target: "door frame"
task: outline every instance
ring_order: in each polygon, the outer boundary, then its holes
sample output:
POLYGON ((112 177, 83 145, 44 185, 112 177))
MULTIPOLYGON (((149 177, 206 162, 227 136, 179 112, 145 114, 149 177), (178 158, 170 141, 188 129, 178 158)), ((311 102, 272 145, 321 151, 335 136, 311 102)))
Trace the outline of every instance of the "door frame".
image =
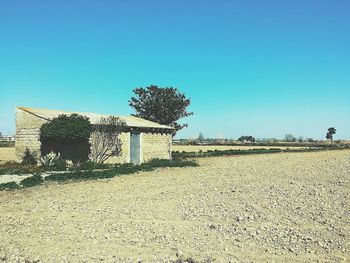
POLYGON ((143 163, 142 146, 142 132, 130 132, 130 140, 129 157, 130 163, 134 163, 132 161, 132 139, 131 139, 133 134, 139 135, 139 162, 135 164, 139 164, 143 163))

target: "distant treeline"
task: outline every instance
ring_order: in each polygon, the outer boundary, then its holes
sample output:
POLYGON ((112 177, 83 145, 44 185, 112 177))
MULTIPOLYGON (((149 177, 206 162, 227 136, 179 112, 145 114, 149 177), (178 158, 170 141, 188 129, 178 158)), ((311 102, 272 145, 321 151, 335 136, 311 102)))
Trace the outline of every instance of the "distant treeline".
POLYGON ((15 141, 0 141, 0 147, 14 147, 15 145, 15 141))
POLYGON ((201 140, 195 139, 174 139, 173 142, 174 145, 211 145, 234 146, 252 146, 250 145, 257 146, 280 146, 291 147, 295 146, 314 147, 320 147, 332 145, 346 144, 350 144, 350 141, 340 140, 334 140, 332 143, 328 141, 322 140, 309 140, 297 141, 273 140, 263 140, 259 139, 249 140, 222 139, 205 139, 201 140))
POLYGON ((252 149, 244 150, 240 149, 236 150, 235 149, 223 150, 210 150, 203 152, 204 151, 194 152, 189 152, 181 151, 183 152, 176 151, 172 153, 173 159, 194 158, 204 157, 221 156, 244 155, 260 154, 281 153, 286 153, 309 152, 313 152, 329 150, 339 150, 350 149, 350 144, 344 145, 336 145, 332 145, 313 147, 292 149, 288 148, 286 149, 276 148, 264 149, 266 148, 258 149, 252 149))

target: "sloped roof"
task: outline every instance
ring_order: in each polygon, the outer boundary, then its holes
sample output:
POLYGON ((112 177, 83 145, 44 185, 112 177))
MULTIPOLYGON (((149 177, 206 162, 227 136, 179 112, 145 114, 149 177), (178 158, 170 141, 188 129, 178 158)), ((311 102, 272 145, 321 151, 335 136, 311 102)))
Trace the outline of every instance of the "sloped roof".
POLYGON ((50 120, 57 117, 62 114, 69 115, 74 113, 88 117, 92 124, 97 124, 101 117, 105 117, 114 116, 119 118, 125 122, 128 127, 146 128, 165 129, 169 129, 173 130, 174 128, 170 126, 158 124, 159 123, 154 122, 144 119, 132 116, 126 116, 112 115, 102 114, 83 112, 74 112, 54 110, 43 109, 23 107, 18 105, 16 108, 24 111, 43 119, 50 120))

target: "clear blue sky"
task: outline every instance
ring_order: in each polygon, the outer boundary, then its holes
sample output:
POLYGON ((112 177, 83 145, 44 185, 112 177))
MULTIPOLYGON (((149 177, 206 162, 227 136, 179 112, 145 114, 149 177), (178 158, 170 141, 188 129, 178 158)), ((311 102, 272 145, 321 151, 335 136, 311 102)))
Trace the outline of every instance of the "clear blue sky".
POLYGON ((327 127, 334 126, 338 129, 337 138, 350 139, 350 0, 293 0, 255 1, 249 0, 233 1, 225 0, 199 1, 178 0, 174 1, 70 0, 50 1, 0 0, 0 132, 14 133, 14 106, 19 105, 44 108, 109 113, 126 115, 133 112, 127 103, 135 87, 154 85, 177 87, 193 100, 190 108, 195 114, 185 120, 190 126, 179 133, 178 137, 195 137, 200 131, 207 137, 223 136, 235 138, 241 135, 252 135, 256 137, 283 137, 286 133, 324 139, 327 127))

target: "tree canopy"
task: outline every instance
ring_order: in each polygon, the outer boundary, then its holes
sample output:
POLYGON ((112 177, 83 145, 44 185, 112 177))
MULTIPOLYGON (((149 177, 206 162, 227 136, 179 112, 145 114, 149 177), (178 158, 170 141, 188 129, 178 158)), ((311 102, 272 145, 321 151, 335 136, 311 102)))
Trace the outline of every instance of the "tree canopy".
POLYGON ((240 136, 242 137, 238 138, 238 141, 245 142, 245 141, 248 142, 255 142, 255 138, 252 136, 240 136))
POLYGON ((185 96, 185 94, 180 92, 177 88, 169 87, 163 88, 153 85, 145 88, 137 88, 132 91, 136 94, 129 101, 129 105, 135 110, 135 114, 133 116, 139 117, 162 124, 174 127, 176 131, 188 126, 187 124, 179 124, 177 121, 182 118, 189 116, 193 114, 193 112, 187 112, 187 108, 190 104, 190 99, 185 96))
POLYGON ((42 125, 40 131, 41 150, 41 154, 45 155, 51 152, 59 153, 62 158, 66 160, 72 160, 74 164, 78 164, 79 162, 87 160, 90 152, 90 145, 89 140, 92 128, 92 126, 88 118, 77 114, 72 114, 70 115, 61 115, 42 125))
POLYGON ((87 117, 76 114, 72 114, 68 116, 66 115, 59 115, 58 117, 53 119, 49 122, 45 123, 41 126, 40 133, 40 140, 43 141, 80 141, 89 140, 90 135, 92 127, 91 123, 87 117))
POLYGON ((326 139, 333 141, 333 135, 336 134, 336 129, 334 127, 330 127, 328 130, 328 132, 326 134, 326 139))

